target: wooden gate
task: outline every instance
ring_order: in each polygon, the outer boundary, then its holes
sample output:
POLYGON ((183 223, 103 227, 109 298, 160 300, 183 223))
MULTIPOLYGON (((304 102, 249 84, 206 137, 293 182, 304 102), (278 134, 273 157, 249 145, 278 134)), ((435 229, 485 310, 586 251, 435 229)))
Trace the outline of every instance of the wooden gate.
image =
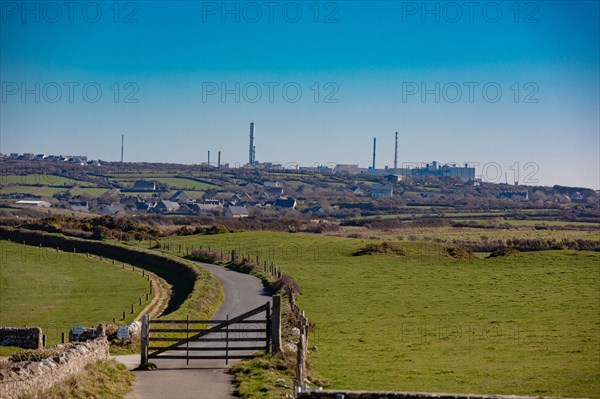
POLYGON ((185 359, 188 365, 190 359, 201 359, 205 360, 224 359, 227 365, 230 359, 240 359, 252 357, 255 352, 259 350, 271 351, 273 329, 270 304, 267 303, 241 315, 223 320, 192 320, 188 318, 184 320, 149 320, 148 316, 143 316, 142 323, 142 365, 148 364, 149 359, 185 359), (252 317, 264 313, 264 317, 254 318, 252 317))

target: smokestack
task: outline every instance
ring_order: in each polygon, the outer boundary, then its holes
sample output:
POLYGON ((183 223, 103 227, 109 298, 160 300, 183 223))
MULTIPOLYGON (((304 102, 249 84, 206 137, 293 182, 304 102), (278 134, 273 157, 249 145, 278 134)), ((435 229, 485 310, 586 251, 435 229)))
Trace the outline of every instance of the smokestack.
POLYGON ((210 166, 210 150, 208 150, 208 154, 207 165, 210 166))
POLYGON ((395 132, 395 145, 394 162, 394 169, 397 169, 398 153, 398 132, 395 132))
POLYGON ((249 165, 252 165, 251 166, 255 164, 255 147, 254 143, 255 137, 255 125, 253 121, 250 125, 249 156, 249 165))
POLYGON ((124 144, 124 134, 122 134, 122 138, 121 153, 121 157, 120 162, 123 163, 124 144))
POLYGON ((220 170, 221 164, 221 151, 218 151, 218 157, 217 168, 219 168, 220 170))
POLYGON ((376 138, 373 138, 373 154, 372 169, 374 170, 376 166, 376 138))

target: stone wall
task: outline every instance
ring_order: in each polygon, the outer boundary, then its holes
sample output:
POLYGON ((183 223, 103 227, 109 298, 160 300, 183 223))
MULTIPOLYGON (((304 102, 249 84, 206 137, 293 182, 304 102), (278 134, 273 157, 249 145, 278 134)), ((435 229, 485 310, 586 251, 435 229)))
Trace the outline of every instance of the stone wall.
POLYGON ((31 361, 15 363, 8 362, 0 365, 0 398, 7 399, 16 399, 24 395, 33 395, 47 389, 71 376, 82 372, 87 364, 99 360, 109 359, 109 345, 106 337, 100 337, 91 341, 66 344, 57 346, 57 354, 39 361, 31 361))
POLYGON ((342 391, 324 390, 320 391, 316 390, 301 393, 296 397, 300 399, 535 399, 534 397, 520 396, 496 395, 479 395, 461 394, 439 393, 402 392, 379 392, 357 391, 342 391))
POLYGON ((20 347, 26 349, 37 349, 43 347, 43 334, 41 328, 36 327, 26 328, 0 327, 0 346, 11 346, 20 347))

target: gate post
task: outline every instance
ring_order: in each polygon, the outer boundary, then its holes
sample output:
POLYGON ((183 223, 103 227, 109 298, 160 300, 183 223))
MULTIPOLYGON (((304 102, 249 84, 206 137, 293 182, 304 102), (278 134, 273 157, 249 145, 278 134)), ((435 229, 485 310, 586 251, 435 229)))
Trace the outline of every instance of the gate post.
POLYGON ((281 347, 281 296, 275 295, 272 299, 272 307, 270 329, 271 327, 271 344, 272 346, 271 351, 273 354, 280 353, 282 348, 281 347))
POLYGON ((141 342, 141 362, 140 366, 146 366, 148 363, 149 331, 149 319, 148 315, 142 315, 141 342))

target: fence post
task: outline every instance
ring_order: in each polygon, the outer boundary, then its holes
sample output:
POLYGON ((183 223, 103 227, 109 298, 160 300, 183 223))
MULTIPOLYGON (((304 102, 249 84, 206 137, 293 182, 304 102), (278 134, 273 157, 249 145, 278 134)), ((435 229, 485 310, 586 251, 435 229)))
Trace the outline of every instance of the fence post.
POLYGON ((149 342, 148 344, 149 330, 149 320, 148 315, 143 315, 142 318, 141 341, 141 366, 144 366, 148 364, 148 350, 149 342))
POLYGON ((301 331, 297 347, 297 360, 296 379, 295 383, 296 391, 302 392, 304 390, 305 370, 305 353, 304 348, 305 344, 304 340, 304 336, 301 331))
POLYGON ((226 355, 225 357, 226 363, 227 366, 228 364, 229 357, 228 359, 229 353, 229 322, 228 324, 229 319, 229 315, 227 314, 226 318, 227 322, 226 327, 226 355))
POLYGON ((276 354, 281 352, 281 296, 276 295, 272 297, 272 301, 271 324, 271 352, 276 354))
POLYGON ((189 365, 189 338, 190 322, 189 315, 188 313, 186 320, 186 364, 189 365))

